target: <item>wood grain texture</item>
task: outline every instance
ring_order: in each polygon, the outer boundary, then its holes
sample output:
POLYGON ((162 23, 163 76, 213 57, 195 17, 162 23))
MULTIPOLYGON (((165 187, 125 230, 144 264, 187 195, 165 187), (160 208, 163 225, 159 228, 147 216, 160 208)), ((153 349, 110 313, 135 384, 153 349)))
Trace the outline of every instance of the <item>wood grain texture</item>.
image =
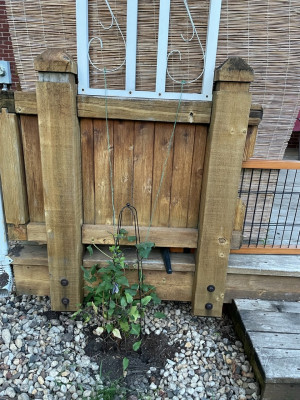
POLYGON ((296 170, 300 169, 300 161, 288 160, 268 160, 254 159, 250 159, 252 160, 244 161, 242 165, 243 168, 258 169, 296 169, 296 170))
POLYGON ((148 122, 135 122, 134 147, 134 162, 133 195, 133 205, 137 208, 139 223, 141 226, 145 226, 149 225, 151 212, 152 196, 153 155, 154 139, 154 123, 148 122))
POLYGON ((258 125, 250 125, 252 126, 248 126, 248 128, 245 146, 244 149, 243 161, 247 161, 248 160, 253 156, 255 147, 258 129, 258 125))
POLYGON ((81 229, 82 221, 82 197, 80 151, 80 134, 76 106, 76 93, 77 89, 74 75, 64 74, 63 82, 56 82, 63 76, 54 74, 40 75, 41 81, 37 82, 37 106, 39 118, 39 125, 44 193, 48 254, 50 282, 51 306, 53 310, 63 310, 74 311, 82 300, 82 275, 80 267, 82 262, 81 229), (70 285, 63 287, 60 282, 62 278, 68 279, 70 285), (62 305, 62 298, 70 299, 68 305, 62 305))
MULTIPOLYGON (((125 119, 139 121, 151 121, 174 122, 174 118, 178 105, 178 100, 164 100, 142 99, 110 98, 108 102, 109 112, 109 118, 116 119, 125 119)), ((182 101, 178 118, 178 122, 189 123, 209 123, 211 111, 211 102, 204 102, 182 101)), ((78 113, 79 117, 98 118, 105 118, 105 99, 101 97, 78 95, 78 113)))
POLYGON ((83 204, 83 222, 91 224, 95 223, 95 188, 94 147, 94 140, 93 121, 90 119, 80 119, 81 145, 81 154, 82 176, 83 204))
POLYGON ((29 213, 31 222, 45 222, 44 208, 43 187, 42 177, 41 158, 38 122, 37 116, 32 115, 20 115, 23 149, 24 159, 25 165, 26 181, 28 200, 29 213))
POLYGON ((0 174, 2 185, 3 200, 5 212, 6 222, 16 225, 25 224, 29 218, 27 197, 25 176, 23 155, 22 150, 21 137, 19 129, 19 123, 16 114, 8 113, 6 109, 2 109, 0 115, 0 174))
POLYGON ((243 246, 238 249, 232 249, 231 252, 233 254, 247 254, 268 255, 266 254, 275 255, 300 255, 300 249, 295 247, 295 246, 286 248, 278 246, 271 246, 265 245, 267 246, 260 245, 262 246, 244 247, 243 246))
MULTIPOLYGON (((151 227, 148 240, 154 242, 157 247, 178 247, 195 248, 198 236, 198 230, 190 228, 179 228, 157 227, 151 227)), ((113 225, 88 225, 84 224, 82 230, 82 240, 86 245, 94 242, 98 244, 113 244, 114 240, 112 236, 113 230, 113 225)), ((141 241, 147 240, 146 239, 148 231, 148 227, 142 227, 141 225, 140 230, 141 241)), ((127 230, 130 235, 134 235, 134 229, 132 225, 126 227, 126 225, 122 227, 127 230)), ((126 245, 133 245, 133 243, 126 243, 126 245)))
POLYGON ((110 148, 108 148, 106 120, 93 120, 94 128, 94 152, 95 196, 95 223, 112 224, 113 222, 112 200, 110 180, 110 161, 113 169, 113 147, 114 143, 113 128, 113 121, 108 121, 108 127, 110 135, 110 148))
POLYGON ((172 173, 171 188, 170 216, 169 223, 169 227, 187 227, 188 213, 191 179, 192 167, 192 159, 191 154, 193 154, 195 131, 195 126, 191 126, 183 124, 178 124, 176 128, 174 140, 173 169, 172 173))
POLYGON ((300 278, 296 277, 284 276, 260 275, 255 273, 251 274, 236 273, 230 274, 230 268, 228 268, 228 273, 226 279, 226 289, 224 298, 224 302, 230 302, 234 299, 243 298, 271 300, 300 301, 300 278))
MULTIPOLYGON (((207 143, 201 196, 199 222, 199 238, 196 261, 196 269, 194 285, 193 312, 197 315, 221 316, 226 282, 227 267, 235 210, 241 168, 251 103, 251 96, 249 92, 249 85, 241 82, 239 91, 231 91, 230 81, 228 91, 224 82, 222 91, 215 91, 213 95, 213 108, 207 143), (211 293, 207 291, 207 285, 214 285, 216 290, 211 293), (204 308, 207 303, 213 304, 213 309, 209 311, 204 308)), ((225 62, 223 68, 227 67, 225 62)))
POLYGON ((16 91, 15 94, 15 105, 16 113, 23 114, 37 115, 37 109, 36 92, 34 91, 30 92, 16 91))
MULTIPOLYGON (((126 119, 138 121, 145 121, 174 122, 174 118, 178 104, 178 100, 159 100, 110 98, 108 103, 109 111, 109 118, 114 119, 126 119)), ((180 111, 178 117, 178 122, 183 123, 210 124, 212 102, 186 101, 182 101, 180 111)), ((104 97, 77 95, 77 102, 78 116, 82 118, 105 118, 105 101, 104 97)), ((15 94, 15 105, 16 113, 27 114, 37 114, 36 96, 35 92, 25 92, 17 91, 15 94)), ((249 115, 249 125, 258 125, 262 120, 261 106, 253 103, 249 115)))
POLYGON ((29 295, 42 296, 50 296, 50 286, 49 271, 47 266, 41 265, 17 265, 13 267, 17 294, 21 295, 25 294, 29 295))
POLYGON ((199 210, 201 190, 203 173, 204 160, 208 127, 205 125, 196 125, 195 130, 195 136, 193 154, 193 158, 191 174, 191 180, 190 185, 188 202, 189 202, 188 208, 188 212, 187 227, 192 228, 197 228, 199 219, 199 210))
POLYGON ((171 186, 173 163, 173 155, 174 143, 172 143, 169 156, 165 168, 162 182, 161 180, 165 162, 168 152, 169 143, 173 128, 172 124, 156 123, 155 126, 154 159, 153 164, 153 181, 152 204, 152 208, 151 213, 153 214, 152 223, 153 226, 162 226, 164 227, 169 226, 170 203, 171 195, 171 186))
POLYGON ((257 377, 262 387, 262 400, 278 400, 287 399, 296 400, 299 398, 300 381, 300 343, 299 338, 300 330, 299 318, 300 310, 300 306, 299 302, 295 303, 275 302, 268 302, 260 300, 244 300, 236 299, 231 310, 234 323, 240 336, 257 377))
POLYGON ((28 240, 27 233, 27 225, 19 225, 7 224, 7 232, 9 240, 13 240, 26 241, 28 240))
MULTIPOLYGON (((134 121, 121 121, 115 120, 114 123, 114 176, 114 190, 115 204, 116 218, 117 220, 120 210, 128 203, 133 204, 133 187, 134 167, 133 162, 134 140, 134 121)), ((131 215, 127 210, 123 214, 123 225, 131 225, 132 221, 131 215)))

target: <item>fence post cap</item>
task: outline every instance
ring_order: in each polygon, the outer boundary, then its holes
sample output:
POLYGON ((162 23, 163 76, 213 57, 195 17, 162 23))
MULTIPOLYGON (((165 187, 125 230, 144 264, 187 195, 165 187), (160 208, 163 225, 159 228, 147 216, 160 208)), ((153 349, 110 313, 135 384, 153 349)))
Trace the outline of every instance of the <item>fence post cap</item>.
POLYGON ((254 73, 253 69, 249 66, 245 60, 239 57, 229 57, 223 64, 216 69, 215 74, 215 81, 220 81, 243 82, 252 82, 254 79, 254 73))
POLYGON ((68 73, 77 74, 77 64, 71 56, 70 56, 64 51, 60 49, 48 49, 35 58, 34 63, 35 70, 41 72, 53 72, 68 73))

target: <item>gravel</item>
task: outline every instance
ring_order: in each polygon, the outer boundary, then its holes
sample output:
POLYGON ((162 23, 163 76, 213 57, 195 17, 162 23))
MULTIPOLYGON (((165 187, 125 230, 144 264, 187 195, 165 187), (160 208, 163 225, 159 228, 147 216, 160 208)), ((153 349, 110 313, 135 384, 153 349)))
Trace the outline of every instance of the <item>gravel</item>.
MULTIPOLYGON (((84 349, 87 343, 87 338, 82 321, 73 321, 69 313, 50 313, 50 302, 48 297, 26 296, 19 296, 12 294, 10 298, 0 299, 0 398, 24 400, 35 399, 91 399, 95 393, 95 388, 103 385, 100 375, 99 367, 85 353, 84 349)), ((179 346, 173 359, 167 360, 165 367, 157 372, 156 381, 152 379, 154 367, 150 367, 145 377, 145 384, 138 398, 135 393, 128 395, 128 399, 147 399, 166 400, 170 399, 233 400, 260 399, 259 388, 249 363, 244 353, 243 347, 234 334, 231 323, 227 317, 221 319, 192 317, 190 310, 190 304, 170 302, 159 305, 159 311, 166 313, 167 319, 159 320, 153 317, 154 310, 150 310, 145 319, 145 333, 166 334, 169 339, 169 344, 179 346)))

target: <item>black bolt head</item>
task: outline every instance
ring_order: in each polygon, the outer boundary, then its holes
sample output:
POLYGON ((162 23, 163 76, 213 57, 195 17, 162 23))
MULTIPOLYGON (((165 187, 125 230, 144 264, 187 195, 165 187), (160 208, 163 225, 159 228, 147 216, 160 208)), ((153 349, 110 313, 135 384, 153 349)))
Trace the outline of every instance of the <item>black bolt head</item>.
POLYGON ((60 281, 62 286, 68 286, 68 282, 69 283, 67 279, 63 278, 64 279, 60 279, 62 280, 60 281))
POLYGON ((213 304, 211 303, 206 303, 205 305, 205 309, 208 310, 212 310, 213 308, 213 304))
POLYGON ((62 300, 61 300, 63 305, 67 306, 69 303, 69 299, 67 298, 62 298, 62 300))
POLYGON ((207 291, 210 292, 214 292, 215 290, 215 286, 214 285, 210 285, 207 287, 207 291))

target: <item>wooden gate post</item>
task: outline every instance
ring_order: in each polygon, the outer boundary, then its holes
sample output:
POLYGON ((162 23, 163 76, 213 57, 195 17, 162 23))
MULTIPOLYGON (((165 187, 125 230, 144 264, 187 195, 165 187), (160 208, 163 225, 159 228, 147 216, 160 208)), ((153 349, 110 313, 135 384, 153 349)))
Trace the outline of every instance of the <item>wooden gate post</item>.
POLYGON ((77 71, 76 63, 65 53, 60 50, 47 50, 35 59, 35 68, 39 73, 39 80, 36 86, 37 105, 41 153, 42 170, 47 238, 48 260, 50 279, 50 286, 51 306, 53 310, 62 311, 73 311, 82 300, 82 276, 81 272, 82 256, 81 232, 82 220, 82 195, 80 135, 76 104, 77 88, 75 78, 77 71))
POLYGON ((193 302, 192 306, 194 315, 213 316, 221 316, 225 289, 229 253, 235 213, 239 182, 251 103, 251 95, 249 91, 250 84, 253 80, 253 71, 243 59, 236 57, 232 57, 216 70, 211 121, 207 141, 201 197, 200 205, 198 246, 196 256, 196 266, 193 293, 193 302))

